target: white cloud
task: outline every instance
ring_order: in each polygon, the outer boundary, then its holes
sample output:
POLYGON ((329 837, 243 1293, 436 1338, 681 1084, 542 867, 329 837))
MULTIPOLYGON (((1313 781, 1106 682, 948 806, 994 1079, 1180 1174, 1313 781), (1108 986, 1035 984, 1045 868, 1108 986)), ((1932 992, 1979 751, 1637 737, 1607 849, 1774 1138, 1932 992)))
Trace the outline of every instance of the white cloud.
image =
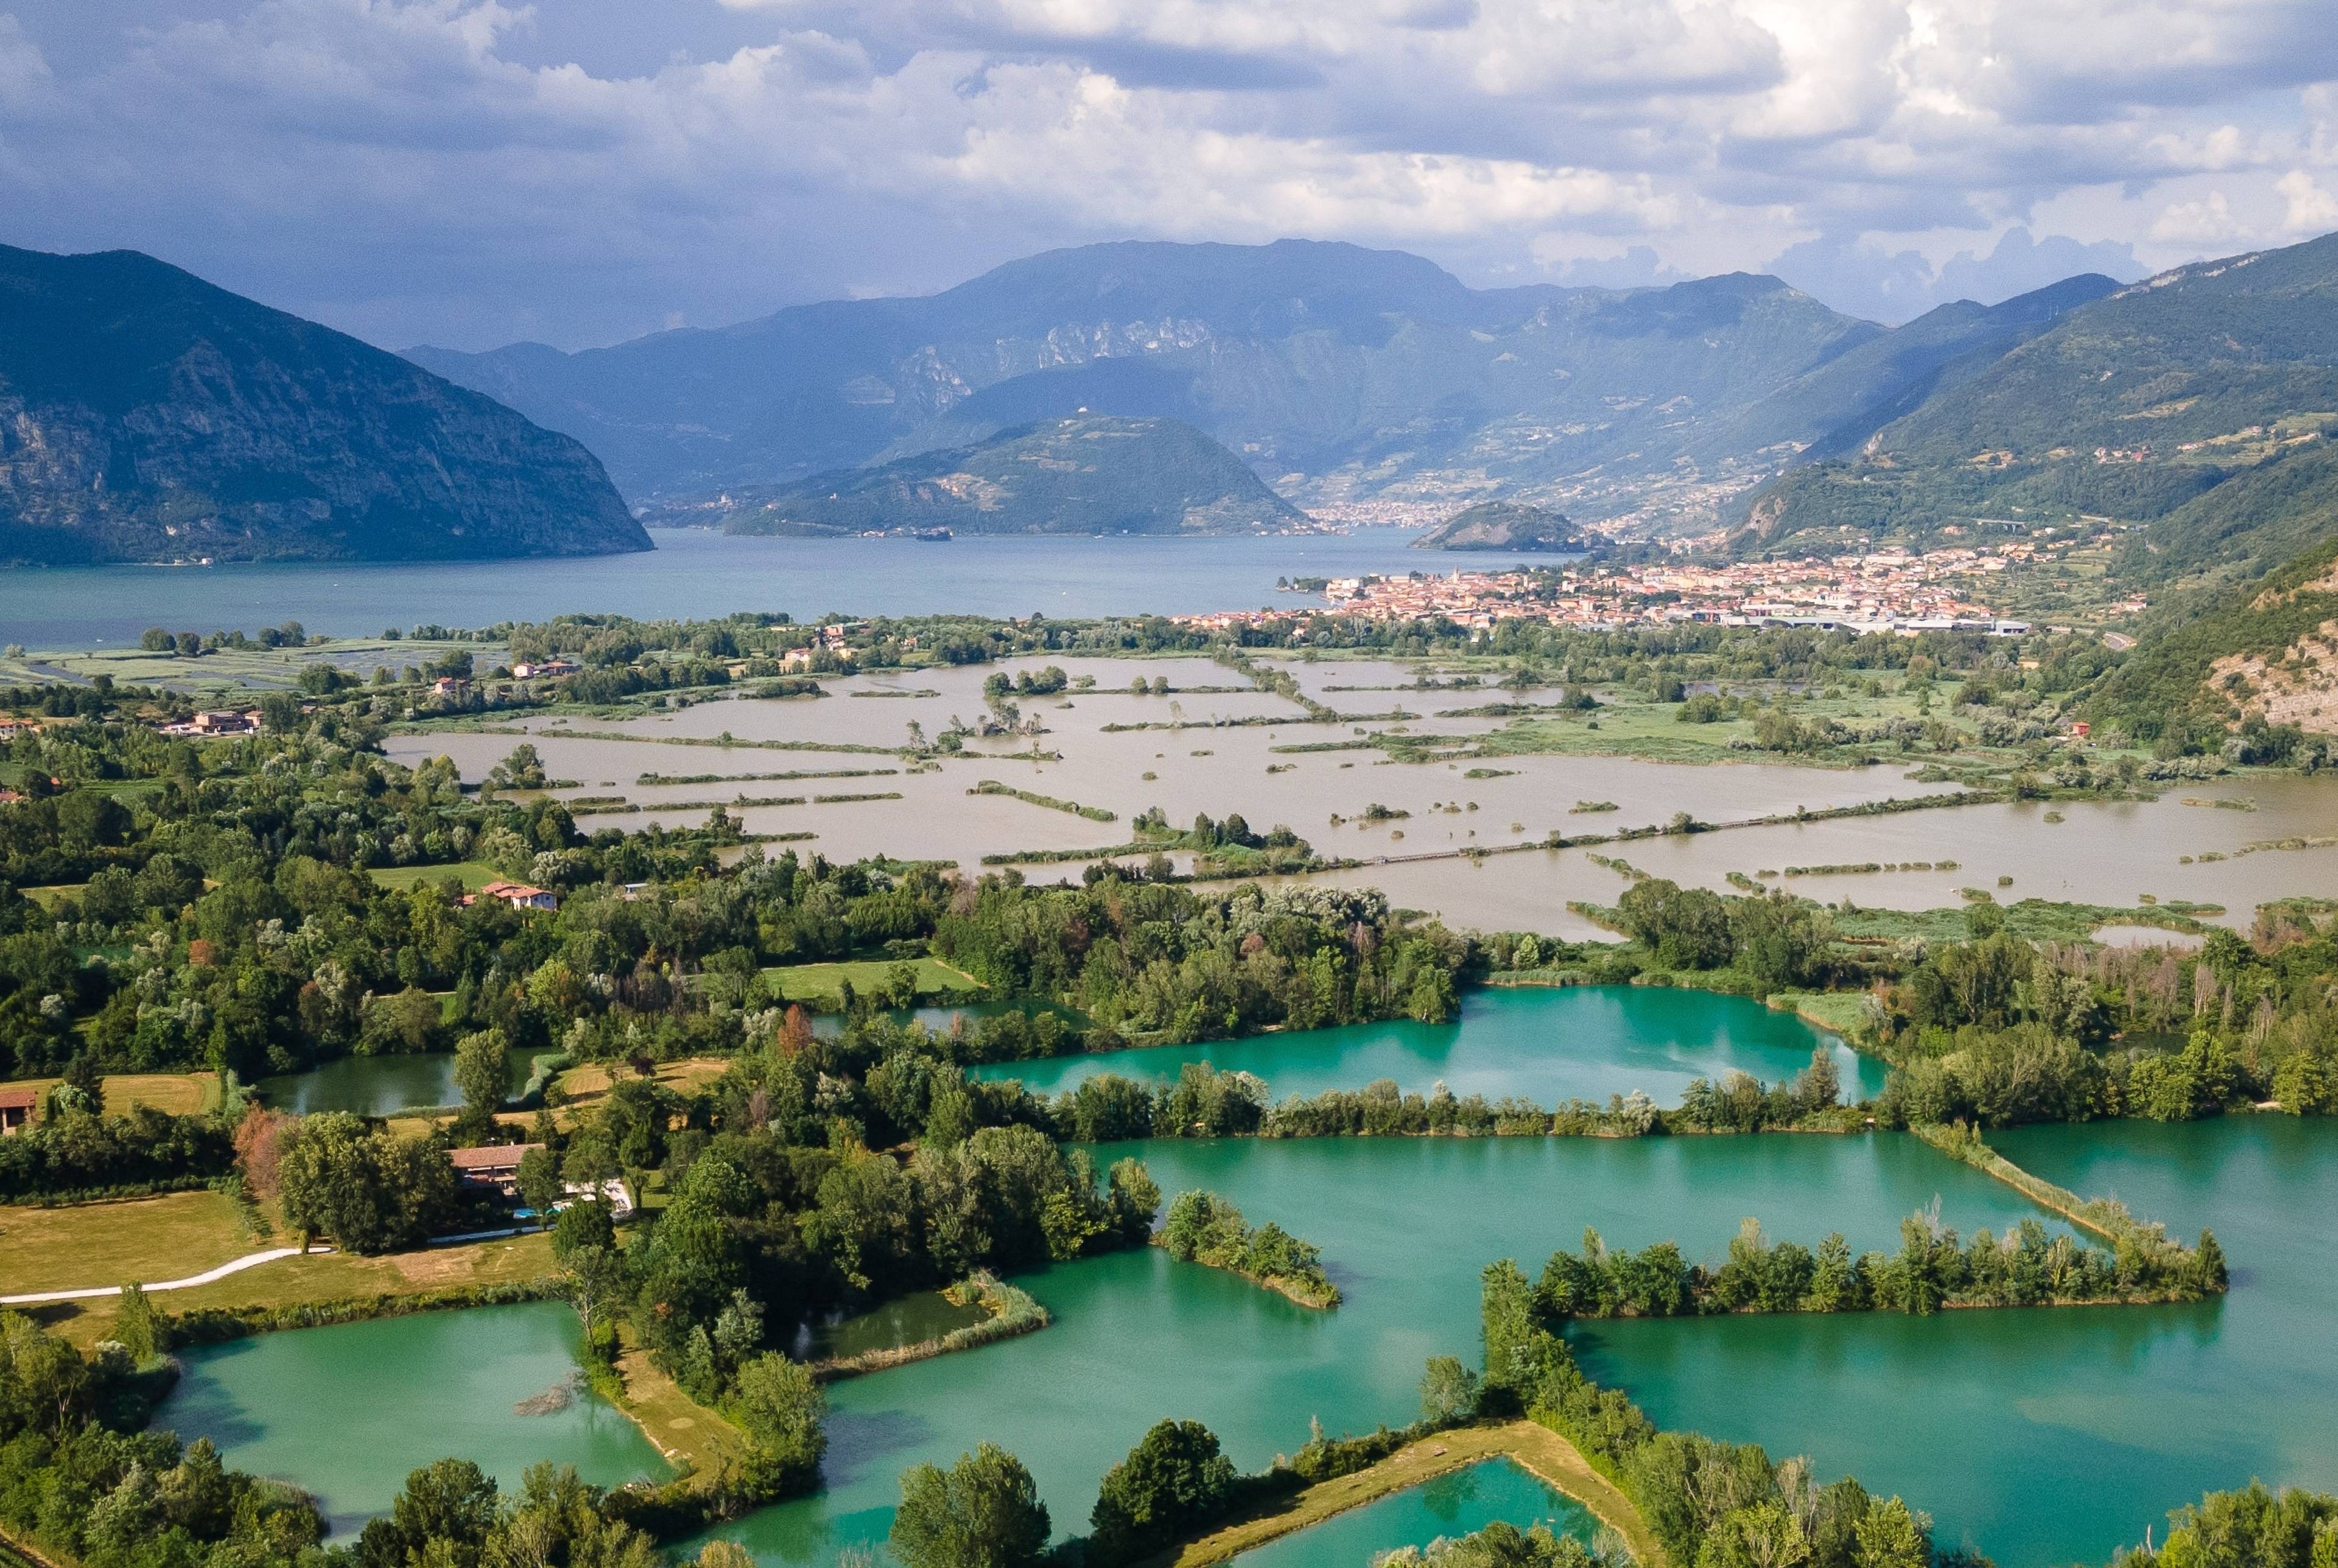
POLYGON ((2274 188, 2287 202, 2282 226, 2292 235, 2303 237, 2319 234, 2338 228, 2338 198, 2321 187, 2310 173, 2303 170, 2294 170, 2274 181, 2274 188))
POLYGON ((134 0, 155 10, 147 28, 88 34, 70 68, 33 27, 0 13, 0 201, 14 243, 140 246, 383 340, 602 339, 684 318, 719 322, 808 297, 945 285, 1014 253, 1124 235, 1257 240, 1292 233, 1420 249, 1473 279, 1635 277, 1757 267, 1781 251, 1839 303, 1920 309, 1945 288, 1959 243, 1975 287, 2009 287, 2074 256, 2049 240, 2006 252, 2000 239, 2082 211, 2088 237, 2146 268, 2338 223, 2323 168, 2338 160, 2338 52, 2322 0, 665 0, 649 8, 591 0, 655 67, 585 69, 542 40, 558 16, 504 0, 134 0), (662 16, 753 31, 754 43, 676 58, 655 47, 662 16))
POLYGON ((2152 225, 2149 238, 2163 244, 2215 247, 2233 247, 2248 243, 2255 235, 2236 220, 2225 191, 2212 190, 2202 199, 2172 203, 2164 209, 2152 225))

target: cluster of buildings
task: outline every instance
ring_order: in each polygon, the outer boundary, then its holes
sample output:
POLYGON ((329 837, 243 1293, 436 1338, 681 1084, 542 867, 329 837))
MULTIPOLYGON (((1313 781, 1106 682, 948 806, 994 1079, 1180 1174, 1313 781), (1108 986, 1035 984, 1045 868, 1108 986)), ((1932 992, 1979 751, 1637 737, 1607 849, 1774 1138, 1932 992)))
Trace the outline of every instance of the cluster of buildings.
POLYGON ((255 708, 198 711, 188 720, 159 726, 159 732, 167 736, 203 738, 259 734, 262 729, 260 710, 255 708))
MULTIPOLYGON (((1439 616, 1481 630, 1503 620, 1528 619, 1589 630, 1689 622, 1756 626, 1797 625, 1906 633, 1951 630, 2020 634, 2028 623, 1998 618, 1977 596, 1987 580, 2008 570, 2017 558, 2006 549, 1979 547, 1916 554, 1891 549, 1856 556, 1700 564, 1667 561, 1626 567, 1573 566, 1553 569, 1333 579, 1324 588, 1325 608, 1342 615, 1398 621, 1439 616)), ((1262 610, 1178 617, 1181 623, 1218 630, 1288 617, 1289 612, 1262 610)))

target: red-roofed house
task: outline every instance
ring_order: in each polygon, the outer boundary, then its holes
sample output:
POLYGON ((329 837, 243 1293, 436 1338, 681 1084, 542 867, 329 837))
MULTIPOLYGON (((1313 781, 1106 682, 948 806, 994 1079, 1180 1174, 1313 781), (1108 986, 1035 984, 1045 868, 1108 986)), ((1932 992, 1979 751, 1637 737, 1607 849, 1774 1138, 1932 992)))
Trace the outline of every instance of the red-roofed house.
POLYGON ((486 883, 477 894, 466 897, 462 901, 467 906, 481 897, 499 899, 516 908, 552 910, 557 907, 557 897, 550 891, 529 885, 500 880, 486 883))
POLYGON ((0 1085, 0 1136, 12 1135, 30 1125, 40 1097, 38 1089, 31 1086, 0 1085))

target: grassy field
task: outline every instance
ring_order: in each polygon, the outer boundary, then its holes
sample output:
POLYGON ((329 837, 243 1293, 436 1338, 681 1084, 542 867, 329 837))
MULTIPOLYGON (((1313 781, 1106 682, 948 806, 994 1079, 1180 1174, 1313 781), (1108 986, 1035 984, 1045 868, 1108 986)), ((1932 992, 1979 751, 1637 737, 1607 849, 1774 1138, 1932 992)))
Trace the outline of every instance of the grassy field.
MULTIPOLYGON (((265 1263, 208 1286, 154 1296, 157 1308, 180 1314, 201 1308, 280 1307, 383 1295, 409 1295, 466 1287, 533 1280, 555 1273, 547 1234, 536 1234, 373 1258, 324 1252, 265 1263)), ((74 1343, 85 1348, 110 1335, 116 1309, 109 1300, 39 1307, 30 1311, 74 1343)), ((93 1216, 113 1205, 62 1211, 93 1216)))
MULTIPOLYGON (((563 1111, 587 1108, 607 1094, 614 1080, 611 1065, 603 1063, 584 1063, 564 1072, 555 1082, 565 1102, 563 1111)), ((692 1092, 720 1076, 730 1064, 724 1058, 695 1057, 657 1064, 654 1075, 657 1083, 679 1093, 692 1092)), ((624 1077, 631 1078, 630 1070, 617 1069, 624 1077)))
MULTIPOLYGON (((767 982, 776 986, 786 1001, 810 1002, 830 999, 840 995, 840 984, 848 980, 860 994, 884 990, 894 961, 849 961, 767 968, 761 971, 767 982)), ((917 971, 919 997, 964 998, 986 988, 967 973, 928 956, 908 961, 917 971)))
POLYGON ((25 887, 21 890, 25 896, 44 910, 54 911, 60 904, 68 899, 79 899, 85 888, 85 884, 54 885, 25 887))
MULTIPOLYGON (((106 1112, 116 1114, 139 1105, 149 1105, 173 1114, 192 1114, 217 1109, 221 1089, 215 1074, 206 1072, 174 1074, 140 1074, 105 1075, 103 1080, 106 1112)), ((43 1094, 59 1082, 58 1078, 17 1081, 17 1086, 31 1086, 43 1094)))
POLYGON ((53 1208, 0 1207, 0 1256, 6 1259, 5 1278, 10 1293, 77 1289, 182 1278, 203 1271, 268 1245, 246 1230, 232 1201, 221 1194, 203 1190, 116 1202, 53 1208))
POLYGON ((434 882, 449 877, 457 877, 467 891, 476 892, 488 882, 501 878, 503 874, 491 866, 474 862, 451 864, 370 868, 367 873, 378 885, 396 890, 405 890, 425 882, 434 882))
POLYGON ((1167 1563, 1174 1568, 1205 1568, 1340 1514, 1481 1461, 1505 1455, 1577 1501, 1626 1538, 1642 1568, 1667 1568, 1665 1554, 1633 1504, 1613 1485, 1595 1471, 1571 1444, 1538 1424, 1521 1420, 1498 1425, 1458 1428, 1413 1444, 1365 1470, 1307 1488, 1271 1506, 1271 1511, 1238 1522, 1190 1544, 1167 1563))
POLYGON ((634 1421, 671 1463, 688 1468, 695 1476, 710 1481, 746 1458, 746 1442, 739 1431, 721 1416, 691 1400, 673 1380, 656 1367, 646 1350, 629 1342, 616 1362, 624 1392, 619 1407, 634 1421))
POLYGON ((1772 994, 1766 1001, 1772 1009, 1789 1011, 1821 1028, 1848 1037, 1857 1032, 1863 1022, 1867 993, 1852 992, 1780 992, 1772 994))

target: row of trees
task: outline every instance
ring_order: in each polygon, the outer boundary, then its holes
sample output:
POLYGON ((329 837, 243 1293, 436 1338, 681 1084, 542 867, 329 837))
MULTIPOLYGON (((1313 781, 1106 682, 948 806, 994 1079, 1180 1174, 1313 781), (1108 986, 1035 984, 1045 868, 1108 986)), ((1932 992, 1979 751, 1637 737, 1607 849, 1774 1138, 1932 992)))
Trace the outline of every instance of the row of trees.
POLYGON ((1854 1257, 1840 1232, 1824 1237, 1815 1252, 1792 1241, 1771 1241, 1755 1220, 1746 1219, 1719 1265, 1690 1264, 1672 1241, 1637 1250, 1608 1249, 1596 1230, 1587 1230, 1580 1251, 1556 1250, 1537 1282, 1536 1306, 1547 1318, 1669 1317, 1743 1312, 1848 1312, 1875 1310, 1926 1315, 1946 1307, 2022 1307, 2108 1302, 2195 1300, 2226 1290, 2226 1268, 2214 1234, 2204 1230, 2196 1249, 2152 1244, 2148 1234, 2105 1250, 2028 1219, 2000 1238, 1981 1230, 1965 1246, 1930 1213, 1920 1213, 1903 1221, 1898 1254, 1871 1251, 1854 1257))
POLYGON ((1692 1080, 1678 1109, 1662 1110, 1643 1093, 1611 1096, 1605 1105, 1577 1099, 1547 1110, 1523 1097, 1454 1096, 1440 1081, 1428 1094, 1401 1091, 1392 1080, 1378 1080, 1361 1090, 1332 1090, 1269 1104, 1263 1081, 1248 1073, 1222 1071, 1206 1063, 1187 1063, 1173 1085, 1148 1086, 1108 1073, 1090 1078, 1049 1102, 1044 1112, 1059 1136, 1085 1142, 1149 1137, 1504 1136, 1638 1136, 1668 1132, 1756 1132, 1767 1127, 1833 1125, 1827 1114, 1839 1109, 1840 1078, 1830 1049, 1820 1047, 1805 1072, 1773 1086, 1734 1071, 1719 1081, 1692 1080))

